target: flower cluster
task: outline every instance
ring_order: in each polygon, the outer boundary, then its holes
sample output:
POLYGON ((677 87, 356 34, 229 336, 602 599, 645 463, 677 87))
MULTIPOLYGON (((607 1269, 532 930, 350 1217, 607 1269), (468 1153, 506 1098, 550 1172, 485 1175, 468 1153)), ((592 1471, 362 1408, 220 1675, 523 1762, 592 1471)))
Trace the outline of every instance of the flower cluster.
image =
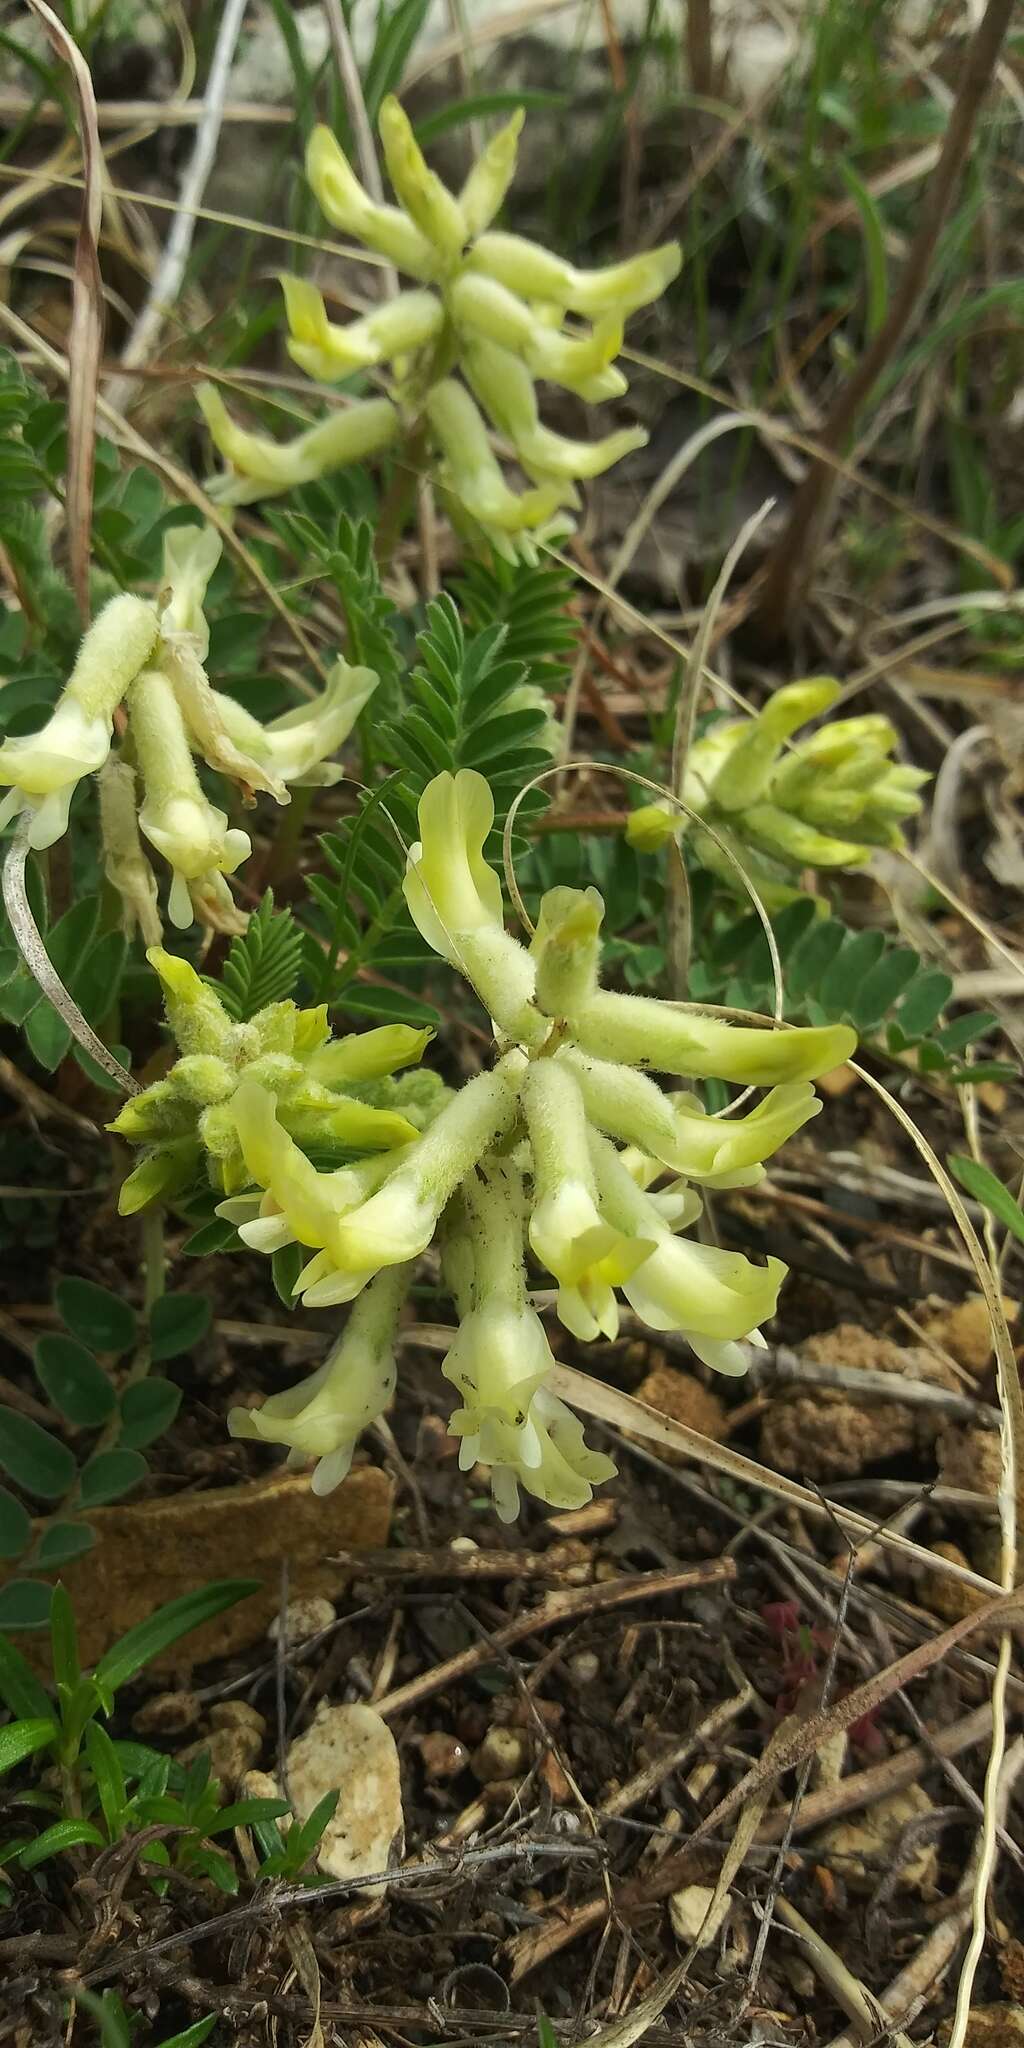
MULTIPOLYGON (((869 715, 838 719, 792 745, 786 744, 802 725, 832 708, 842 687, 832 678, 814 678, 781 687, 755 718, 718 721, 690 750, 681 797, 741 858, 769 903, 780 878, 793 869, 850 867, 862 862, 871 847, 902 845, 901 822, 920 810, 919 790, 928 774, 894 759, 897 731, 885 716, 869 715)), ((690 822, 669 804, 660 802, 635 809, 627 826, 629 841, 644 852, 654 850, 675 834, 685 834, 690 822)), ((696 841, 702 863, 736 887, 736 870, 706 833, 696 827, 696 841)))
POLYGON ((71 673, 50 718, 39 732, 0 744, 0 784, 10 786, 0 808, 0 826, 27 812, 30 845, 40 850, 52 845, 67 829, 71 798, 80 779, 99 773, 101 823, 107 876, 121 897, 128 931, 138 926, 149 944, 161 940, 157 885, 142 840, 163 857, 171 871, 167 914, 182 929, 196 918, 219 932, 244 931, 246 918, 236 907, 226 881, 251 851, 250 837, 209 800, 199 780, 194 755, 238 784, 247 802, 260 790, 286 805, 291 786, 332 784, 344 774, 334 757, 379 681, 375 672, 336 661, 319 698, 264 725, 210 683, 204 665, 210 640, 202 603, 222 548, 215 530, 191 525, 170 528, 164 538, 163 584, 155 602, 125 593, 110 600, 85 635, 71 673), (111 752, 116 722, 123 732, 118 753, 111 752))
MULTIPOLYGON (((553 1360, 545 1330, 527 1295, 527 1255, 553 1279, 559 1321, 583 1341, 617 1334, 619 1292, 650 1329, 682 1332, 702 1361, 727 1374, 744 1370, 743 1337, 758 1342, 758 1325, 773 1314, 785 1268, 773 1257, 764 1264, 678 1234, 700 1217, 702 1188, 750 1185, 763 1175, 763 1160, 820 1108, 810 1080, 850 1056, 855 1035, 844 1026, 796 1030, 741 1028, 656 999, 605 991, 598 980, 603 902, 595 890, 554 889, 545 896, 529 950, 505 932, 500 881, 483 854, 495 811, 487 783, 472 770, 438 776, 424 792, 404 886, 409 909, 422 937, 466 975, 493 1019, 498 1058, 451 1096, 419 1137, 380 1160, 328 1175, 313 1169, 271 1090, 250 1071, 229 1105, 246 1169, 262 1195, 241 1196, 260 1212, 242 1233, 263 1250, 295 1240, 310 1252, 295 1287, 308 1307, 374 1298, 350 1342, 361 1360, 371 1325, 379 1346, 379 1387, 390 1381, 397 1283, 439 1233, 445 1277, 461 1321, 442 1368, 462 1398, 450 1425, 461 1438, 463 1464, 489 1464, 498 1511, 506 1520, 516 1513, 519 1486, 559 1508, 582 1505, 612 1464, 586 1447, 580 1425, 551 1389, 553 1360), (766 1086, 766 1098, 744 1116, 710 1116, 692 1094, 666 1093, 648 1071, 766 1086)), ((343 1400, 347 1336, 335 1361, 308 1385, 233 1427, 308 1450, 311 1422, 319 1455, 330 1458, 332 1417, 348 1447, 354 1409, 343 1400)), ((360 1364, 353 1401, 362 1414, 366 1372, 360 1364)), ((222 1213, 240 1214, 237 1198, 222 1213)))
POLYGON ((532 241, 491 229, 514 175, 523 113, 518 111, 483 151, 456 197, 427 166, 401 105, 389 96, 380 110, 380 139, 398 206, 376 204, 369 198, 329 129, 315 128, 306 157, 309 183, 328 220, 416 282, 362 318, 341 325, 330 322, 321 293, 304 279, 283 278, 292 359, 315 379, 330 384, 387 364, 392 372, 391 396, 362 399, 283 446, 237 427, 213 386, 199 392, 207 426, 229 469, 208 487, 222 502, 239 504, 286 490, 388 446, 405 426, 423 425, 454 515, 505 555, 525 551, 577 504, 576 482, 595 477, 647 440, 641 429, 621 429, 595 442, 566 438, 540 423, 536 381, 550 382, 593 402, 620 396, 628 387, 615 363, 628 314, 659 297, 681 266, 676 242, 604 269, 584 273, 532 241), (491 444, 488 424, 510 448, 530 487, 518 491, 509 484, 491 444), (565 314, 582 315, 591 325, 566 328, 565 314))
MULTIPOLYGON (((432 1033, 403 1025, 385 1026, 338 1039, 331 1038, 325 1006, 301 1010, 291 1000, 268 1004, 245 1023, 232 1020, 217 994, 187 962, 153 946, 147 956, 162 984, 167 1020, 179 1055, 167 1073, 126 1102, 109 1129, 146 1150, 120 1188, 120 1213, 132 1214, 156 1200, 171 1198, 194 1181, 204 1159, 211 1185, 230 1198, 258 1174, 242 1153, 236 1111, 255 1087, 293 1140, 323 1152, 386 1154, 413 1142, 445 1093, 439 1078, 425 1070, 391 1080, 398 1070, 418 1065, 432 1033)), ((225 1208, 261 1248, 273 1250, 290 1236, 274 1218, 273 1205, 245 1195, 225 1208)), ((382 1176, 378 1157, 346 1171, 382 1176)))

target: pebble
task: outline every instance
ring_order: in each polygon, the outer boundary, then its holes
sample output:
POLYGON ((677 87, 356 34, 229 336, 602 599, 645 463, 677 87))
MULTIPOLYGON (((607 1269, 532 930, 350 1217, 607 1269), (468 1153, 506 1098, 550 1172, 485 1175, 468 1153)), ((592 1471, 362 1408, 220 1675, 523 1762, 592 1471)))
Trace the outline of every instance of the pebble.
POLYGON ((336 1618, 336 1610, 325 1596, 311 1596, 290 1602, 282 1615, 275 1616, 267 1632, 268 1640, 275 1645, 282 1635, 286 1647, 291 1648, 309 1640, 330 1626, 336 1618))
MULTIPOLYGON (((373 1707, 363 1704, 332 1706, 322 1703, 310 1728, 291 1745, 287 1759, 287 1776, 294 1812, 304 1821, 327 1792, 338 1790, 340 1797, 333 1817, 322 1837, 316 1860, 321 1871, 338 1880, 387 1871, 404 1851, 404 1825, 398 1752, 390 1728, 373 1707)), ((380 1897, 386 1889, 385 1878, 377 1886, 361 1888, 358 1898, 380 1897)))
POLYGON ((874 1888, 883 1869, 899 1889, 916 1891, 928 1898, 933 1896, 940 1866, 935 1840, 921 1834, 898 1854, 907 1837, 907 1831, 934 1811, 932 1800, 919 1785, 911 1785, 876 1800, 863 1815, 833 1822, 816 1840, 817 1850, 835 1860, 836 1872, 854 1890, 874 1888))
POLYGON ((540 1775, 555 1805, 567 1805, 573 1797, 572 1789, 565 1773, 557 1758, 551 1750, 546 1750, 540 1766, 540 1775))
POLYGON ((183 1734, 198 1723, 202 1712, 200 1698, 191 1691, 176 1691, 156 1694, 142 1705, 132 1717, 132 1729, 141 1736, 183 1734))
POLYGON ((415 1745, 419 1750, 427 1778, 431 1780, 442 1780, 457 1776, 465 1769, 469 1761, 469 1753, 465 1745, 454 1736, 444 1731, 430 1731, 415 1739, 415 1745))
POLYGON ((530 1744, 525 1734, 515 1729, 497 1726, 490 1729, 472 1755, 471 1768, 478 1781, 484 1784, 515 1777, 526 1769, 530 1754, 530 1744))
POLYGON ((210 1732, 178 1753, 178 1761, 186 1766, 205 1752, 210 1756, 211 1776, 219 1781, 225 1794, 233 1795, 243 1779, 256 1763, 262 1748, 266 1730, 265 1718, 243 1702, 221 1702, 210 1710, 210 1732))
POLYGON ((696 1941, 702 1950, 710 1946, 719 1932, 732 1903, 732 1893, 726 1892, 715 1911, 705 1918, 714 1896, 713 1888, 694 1883, 672 1894, 669 1900, 670 1919, 673 1931, 680 1942, 689 1945, 696 1941))

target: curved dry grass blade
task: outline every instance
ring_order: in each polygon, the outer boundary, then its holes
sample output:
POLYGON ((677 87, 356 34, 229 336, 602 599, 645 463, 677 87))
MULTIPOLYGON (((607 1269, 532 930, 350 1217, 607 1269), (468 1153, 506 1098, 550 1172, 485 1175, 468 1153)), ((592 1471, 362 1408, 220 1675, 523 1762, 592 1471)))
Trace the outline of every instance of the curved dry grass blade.
POLYGON ((89 623, 89 576, 97 390, 104 329, 104 304, 98 249, 102 217, 103 161, 94 91, 90 70, 76 42, 45 0, 27 0, 57 53, 70 66, 80 109, 84 196, 75 251, 72 314, 68 348, 70 366, 68 413, 67 516, 71 577, 84 625, 89 623))
POLYGON ((110 1077, 126 1095, 133 1096, 141 1092, 138 1084, 94 1032, 57 973, 48 955, 31 910, 25 884, 25 869, 29 848, 27 830, 24 824, 9 846, 3 865, 2 895, 11 931, 26 966, 42 992, 52 1004, 79 1045, 110 1077))

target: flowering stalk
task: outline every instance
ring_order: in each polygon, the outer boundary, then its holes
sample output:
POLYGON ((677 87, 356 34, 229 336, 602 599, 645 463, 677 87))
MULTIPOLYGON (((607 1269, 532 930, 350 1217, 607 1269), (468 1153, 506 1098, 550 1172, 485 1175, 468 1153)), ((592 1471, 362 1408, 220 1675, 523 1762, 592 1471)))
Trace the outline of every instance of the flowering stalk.
MULTIPOLYGON (((802 1030, 742 1029, 663 1002, 601 990, 599 971, 603 904, 596 890, 553 889, 544 898, 529 952, 505 932, 500 884, 484 853, 494 816, 490 790, 478 774, 437 776, 419 803, 420 838, 409 850, 404 889, 416 925, 441 956, 461 967, 494 1018, 502 1053, 493 1069, 466 1082, 417 1139, 379 1161, 332 1175, 314 1170, 255 1074, 231 1101, 246 1167, 258 1190, 225 1204, 249 1242, 268 1251, 291 1238, 316 1249, 296 1285, 308 1307, 356 1299, 375 1274, 412 1262, 440 1231, 444 1276, 460 1320, 442 1368, 463 1399, 451 1419, 463 1465, 488 1464, 498 1515, 513 1518, 521 1489, 559 1507, 582 1505, 612 1463, 586 1447, 580 1424, 550 1391, 551 1353, 543 1327, 526 1294, 527 1251, 556 1279, 558 1319, 584 1342, 618 1331, 618 1292, 653 1330, 681 1332, 704 1363, 724 1373, 741 1373, 762 1321, 774 1314, 785 1267, 680 1236, 700 1217, 700 1186, 749 1185, 763 1173, 763 1159, 821 1108, 809 1081, 850 1056, 856 1038, 844 1025, 802 1030), (710 1116, 693 1095, 665 1093, 645 1069, 769 1085, 765 1100, 741 1117, 710 1116)), ((313 1055, 332 1079, 344 1077, 346 1041, 313 1055)))
MULTIPOLYGON (((787 741, 804 723, 830 709, 841 693, 838 681, 815 677, 776 690, 756 718, 718 721, 689 750, 682 796, 687 806, 738 854, 770 907, 787 900, 786 878, 792 869, 854 867, 863 863, 873 846, 903 846, 902 823, 921 809, 919 791, 928 774, 892 759, 899 737, 889 719, 874 715, 837 720, 787 748, 787 741)), ((641 805, 629 818, 626 837, 641 851, 651 851, 693 829, 700 861, 736 889, 736 872, 714 841, 671 803, 641 805)))
POLYGON ((414 286, 368 314, 344 324, 330 321, 320 292, 305 279, 283 278, 290 355, 312 377, 327 384, 368 369, 390 369, 389 397, 359 400, 344 414, 282 446, 237 427, 211 386, 199 398, 215 446, 228 466, 208 487, 222 502, 240 504, 285 490, 382 447, 399 432, 418 450, 424 435, 455 523, 506 557, 532 557, 548 535, 570 531, 576 481, 598 475, 647 440, 641 428, 624 427, 596 442, 564 438, 540 422, 535 379, 554 382, 594 403, 622 396, 627 382, 615 364, 628 314, 659 297, 678 272, 681 254, 675 242, 599 271, 584 273, 538 245, 491 229, 514 174, 523 113, 517 111, 476 161, 460 193, 452 193, 427 165, 402 106, 390 95, 379 110, 380 137, 397 206, 380 205, 368 196, 329 130, 315 128, 307 153, 307 179, 328 220, 414 280, 414 286), (491 429, 504 438, 534 487, 519 492, 508 483, 490 441, 491 429), (562 325, 569 312, 591 318, 592 327, 562 325))
POLYGON ((111 599, 88 631, 54 712, 39 733, 0 744, 0 782, 12 785, 0 806, 0 828, 19 812, 27 812, 29 845, 46 849, 67 829, 72 792, 84 776, 102 771, 101 820, 107 877, 121 897, 125 931, 140 926, 149 945, 161 939, 156 882, 139 838, 139 830, 171 867, 168 913, 173 924, 184 929, 197 918, 210 929, 230 934, 244 931, 248 917, 235 905, 226 881, 252 850, 248 833, 228 824, 227 813, 209 800, 198 778, 194 756, 237 783, 247 803, 259 789, 287 805, 291 786, 316 787, 337 783, 345 771, 336 757, 380 679, 373 670, 335 661, 321 695, 264 725, 231 698, 213 689, 205 670, 210 635, 203 607, 209 581, 221 557, 221 539, 210 527, 172 526, 164 535, 162 581, 156 604, 128 594, 111 599), (110 754, 116 712, 124 732, 120 753, 110 754), (135 813, 136 767, 145 790, 142 810, 135 813))

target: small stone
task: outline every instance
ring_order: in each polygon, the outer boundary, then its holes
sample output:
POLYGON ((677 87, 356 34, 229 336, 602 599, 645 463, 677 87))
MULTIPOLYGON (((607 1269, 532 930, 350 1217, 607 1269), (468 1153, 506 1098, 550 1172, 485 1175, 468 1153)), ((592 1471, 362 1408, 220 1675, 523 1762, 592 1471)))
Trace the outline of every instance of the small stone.
MULTIPOLYGON (((912 1785, 876 1800, 863 1816, 835 1822, 817 1839, 816 1850, 836 1860, 837 1874, 854 1890, 873 1889, 884 1872, 888 1872, 906 1829, 934 1811, 932 1801, 920 1786, 912 1785)), ((931 1893, 938 1877, 938 1851, 934 1840, 917 1837, 899 1858, 894 1880, 901 1889, 931 1893)))
POLYGON ((208 1718, 211 1726, 216 1729, 244 1729, 256 1732, 261 1740, 266 1735, 267 1723, 265 1716, 247 1702, 240 1700, 226 1700, 215 1704, 211 1707, 208 1718))
MULTIPOLYGON (((942 1620, 951 1624, 962 1619, 985 1605, 986 1597, 983 1593, 941 1572, 925 1572, 922 1579, 921 1598, 924 1605, 942 1620)), ((944 1541, 937 1541, 930 1546, 933 1554, 959 1566, 970 1569, 970 1561, 958 1545, 944 1541)))
POLYGON ((318 1868, 337 1880, 382 1873, 380 1885, 360 1888, 359 1897, 379 1896, 386 1890, 386 1872, 404 1850, 404 1826, 398 1753, 391 1730, 374 1708, 363 1703, 331 1707, 322 1703, 310 1728, 289 1747, 286 1776, 296 1817, 304 1821, 327 1792, 339 1791, 337 1808, 321 1839, 317 1855, 318 1868))
POLYGON ((596 1652, 583 1650, 576 1653, 569 1659, 568 1670, 574 1684, 584 1687, 593 1683, 597 1678, 600 1668, 600 1660, 596 1652))
POLYGON ((205 1753, 209 1754, 211 1777, 219 1781, 224 1796, 233 1796, 241 1782, 255 1764, 263 1744, 263 1730, 250 1724, 239 1723, 212 1729, 208 1735, 192 1743, 178 1753, 178 1761, 186 1766, 205 1753))
POLYGON ((461 1773, 469 1764, 469 1753, 465 1745, 452 1734, 442 1731, 432 1731, 415 1738, 415 1745, 419 1750, 427 1778, 431 1780, 441 1780, 453 1778, 461 1773))
POLYGON ((679 1941, 688 1946, 696 1942, 701 1950, 709 1947, 719 1932, 732 1903, 732 1893, 727 1891, 712 1914, 707 1912, 714 1898, 713 1888, 694 1883, 672 1894, 669 1900, 669 1910, 672 1929, 679 1941))
POLYGON ((567 1805, 573 1797, 572 1789, 564 1770, 552 1750, 546 1750, 540 1765, 540 1776, 546 1786, 554 1805, 567 1805))
POLYGON ((325 1596, 311 1596, 290 1602, 282 1615, 275 1616, 267 1632, 269 1642, 276 1644, 282 1634, 281 1624, 283 1619, 283 1639, 286 1647, 292 1648, 318 1635, 332 1624, 336 1618, 335 1608, 325 1596))
MULTIPOLYGON (((720 1397, 693 1376, 661 1361, 650 1369, 636 1390, 636 1398, 657 1412, 716 1441, 723 1436, 726 1424, 726 1410, 720 1397)), ((680 1464, 686 1461, 686 1454, 667 1445, 658 1445, 658 1455, 668 1464, 680 1464)), ((628 1435, 639 1441, 634 1432, 626 1431, 628 1435)))
MULTIPOLYGON (((282 1795, 275 1778, 271 1774, 258 1770, 249 1770, 240 1783, 240 1795, 246 1799, 280 1799, 282 1795)), ((290 1823, 290 1817, 282 1816, 277 1824, 283 1831, 290 1823)))
POLYGON ((182 1734, 197 1724, 202 1712, 200 1698, 192 1691, 177 1691, 156 1694, 142 1705, 132 1717, 132 1729, 142 1737, 175 1735, 182 1734))
POLYGON ((504 1727, 492 1727, 472 1755, 471 1768, 478 1781, 483 1784, 515 1777, 526 1769, 530 1753, 530 1746, 524 1732, 504 1727))

